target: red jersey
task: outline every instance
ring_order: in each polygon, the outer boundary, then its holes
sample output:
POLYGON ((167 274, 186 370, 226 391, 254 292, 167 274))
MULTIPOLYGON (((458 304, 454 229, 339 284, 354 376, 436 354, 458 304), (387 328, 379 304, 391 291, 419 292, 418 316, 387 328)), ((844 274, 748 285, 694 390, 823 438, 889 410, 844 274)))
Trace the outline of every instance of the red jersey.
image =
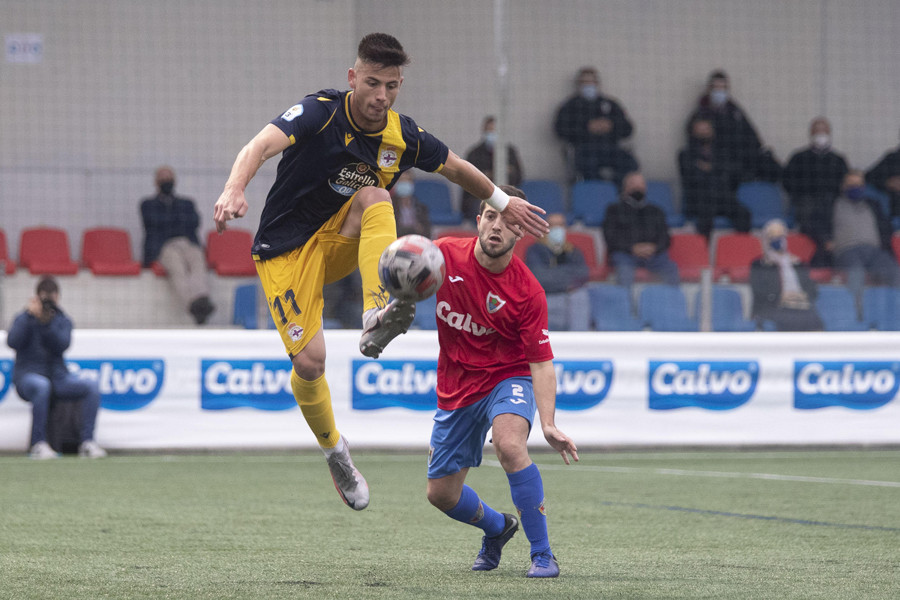
POLYGON ((553 360, 553 353, 549 342, 547 305, 544 290, 522 260, 515 256, 503 272, 494 274, 481 266, 474 257, 474 248, 478 238, 461 238, 445 237, 436 241, 446 261, 446 277, 436 296, 437 305, 436 314, 440 348, 437 372, 438 408, 452 410, 473 404, 490 393, 499 382, 511 377, 531 376, 529 363, 553 360))

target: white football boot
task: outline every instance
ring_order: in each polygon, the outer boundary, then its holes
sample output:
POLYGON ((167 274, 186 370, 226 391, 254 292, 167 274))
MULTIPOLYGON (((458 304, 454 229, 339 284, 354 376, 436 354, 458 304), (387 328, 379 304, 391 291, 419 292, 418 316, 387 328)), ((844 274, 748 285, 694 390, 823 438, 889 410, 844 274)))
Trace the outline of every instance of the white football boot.
POLYGON ((371 358, 378 358, 389 342, 399 335, 407 332, 415 317, 415 303, 401 301, 395 298, 382 309, 374 308, 365 312, 363 316, 363 332, 360 342, 360 350, 362 354, 371 358))

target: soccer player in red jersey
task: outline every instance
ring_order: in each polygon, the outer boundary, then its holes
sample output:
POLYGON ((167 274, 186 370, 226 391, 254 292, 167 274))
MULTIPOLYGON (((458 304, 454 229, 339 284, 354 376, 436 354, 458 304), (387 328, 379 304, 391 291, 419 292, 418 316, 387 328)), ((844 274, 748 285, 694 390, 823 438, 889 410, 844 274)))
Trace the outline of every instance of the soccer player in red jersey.
MULTIPOLYGON (((528 455, 526 444, 536 408, 545 439, 569 465, 569 456, 578 461, 577 449, 573 441, 557 428, 554 422, 556 379, 547 327, 547 306, 544 291, 522 260, 512 254, 518 236, 501 213, 483 202, 478 219, 478 238, 442 238, 437 241, 446 261, 446 280, 437 293, 436 314, 440 347, 437 384, 438 405, 430 446, 427 491, 429 502, 452 518, 484 530, 483 545, 472 570, 491 570, 498 567, 503 547, 521 524, 531 545, 531 564, 527 577, 557 577, 560 571, 548 539, 541 474, 528 455), (465 481, 468 470, 481 464, 482 450, 489 428, 498 458, 508 477, 513 501, 520 516, 501 513, 489 507, 465 481)), ((525 198, 521 191, 510 186, 500 186, 507 195, 525 198)))

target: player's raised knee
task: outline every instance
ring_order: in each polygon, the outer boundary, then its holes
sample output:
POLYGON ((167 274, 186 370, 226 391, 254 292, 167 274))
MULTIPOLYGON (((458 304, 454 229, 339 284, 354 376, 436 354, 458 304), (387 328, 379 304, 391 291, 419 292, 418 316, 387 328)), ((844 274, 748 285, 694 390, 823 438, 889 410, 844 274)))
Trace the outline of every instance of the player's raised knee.
POLYGON ((357 202, 360 207, 364 209, 379 202, 391 202, 390 193, 385 189, 372 186, 368 186, 360 189, 355 196, 354 201, 357 202))

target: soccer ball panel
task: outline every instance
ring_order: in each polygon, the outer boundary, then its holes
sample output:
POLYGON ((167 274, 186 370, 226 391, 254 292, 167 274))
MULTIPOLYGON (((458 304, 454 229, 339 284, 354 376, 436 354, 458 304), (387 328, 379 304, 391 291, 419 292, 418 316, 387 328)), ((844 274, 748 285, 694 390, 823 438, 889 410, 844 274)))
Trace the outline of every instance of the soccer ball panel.
POLYGON ((379 275, 382 283, 391 296, 402 300, 417 302, 432 296, 439 288, 443 282, 446 269, 443 256, 439 248, 429 239, 420 235, 408 235, 397 239, 386 248, 379 260, 379 275))

